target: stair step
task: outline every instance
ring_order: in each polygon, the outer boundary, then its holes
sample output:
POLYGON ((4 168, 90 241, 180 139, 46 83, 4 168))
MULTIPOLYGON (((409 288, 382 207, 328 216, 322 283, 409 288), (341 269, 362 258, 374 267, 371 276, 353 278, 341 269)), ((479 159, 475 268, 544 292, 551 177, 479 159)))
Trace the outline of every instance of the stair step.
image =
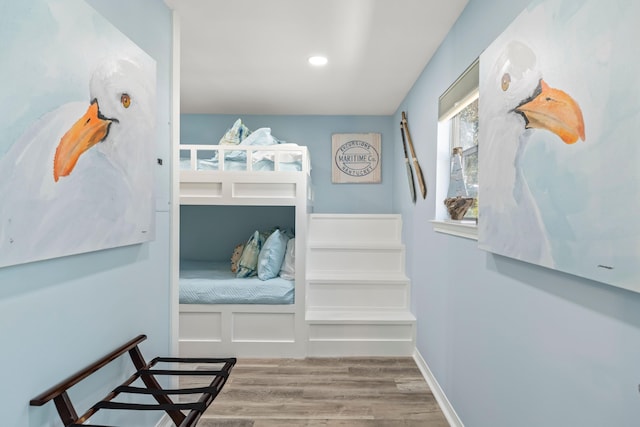
POLYGON ((311 214, 309 224, 309 241, 331 242, 331 241, 354 242, 359 242, 392 243, 401 241, 401 229, 402 225, 401 216, 397 214, 311 214))
POLYGON ((307 282, 312 282, 315 284, 374 284, 379 285, 383 284, 396 285, 405 285, 409 283, 408 277, 403 272, 367 272, 369 271, 359 272, 331 271, 324 270, 320 271, 312 271, 307 273, 307 282))
POLYGON ((310 250, 358 250, 381 251, 387 250, 388 251, 404 250, 405 245, 401 243, 379 242, 350 242, 337 240, 331 241, 319 241, 315 240, 307 243, 307 248, 310 250))
POLYGON ((374 275, 377 273, 385 274, 392 273, 399 274, 404 273, 405 257, 404 249, 388 250, 364 250, 316 249, 309 252, 307 259, 307 270, 311 273, 320 271, 337 272, 343 272, 347 274, 358 274, 367 273, 374 275))
POLYGON ((351 278, 340 277, 335 275, 321 280, 316 276, 307 279, 307 310, 312 311, 347 311, 356 312, 403 311, 408 309, 410 295, 409 286, 410 282, 405 278, 395 276, 392 280, 385 280, 379 277, 372 280, 363 279, 362 275, 351 278))
POLYGON ((401 323, 403 324, 415 322, 415 317, 410 311, 358 311, 307 311, 305 318, 308 323, 313 324, 388 324, 401 323))

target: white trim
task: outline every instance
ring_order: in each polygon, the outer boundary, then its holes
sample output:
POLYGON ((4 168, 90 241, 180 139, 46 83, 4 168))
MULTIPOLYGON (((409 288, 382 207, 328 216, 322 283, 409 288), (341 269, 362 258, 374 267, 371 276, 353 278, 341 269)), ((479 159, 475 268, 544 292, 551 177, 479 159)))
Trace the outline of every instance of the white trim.
MULTIPOLYGON (((172 10, 172 35, 171 112, 171 149, 172 159, 171 163, 170 224, 171 228, 170 247, 170 278, 169 305, 170 311, 169 315, 170 325, 170 353, 177 357, 179 348, 179 297, 178 293, 179 269, 180 210, 179 203, 179 173, 180 111, 180 18, 177 12, 172 10)), ((177 384, 177 378, 174 377, 173 381, 177 384)))
POLYGON ((164 414, 162 417, 155 426, 156 427, 174 427, 174 424, 171 419, 167 414, 164 414))
POLYGON ((473 240, 478 240, 477 229, 477 225, 473 223, 451 220, 431 220, 434 231, 446 234, 448 234, 473 240))
POLYGON ((442 389, 422 356, 416 348, 413 357, 413 358, 426 381, 441 409, 450 426, 455 427, 464 427, 464 425, 442 389))

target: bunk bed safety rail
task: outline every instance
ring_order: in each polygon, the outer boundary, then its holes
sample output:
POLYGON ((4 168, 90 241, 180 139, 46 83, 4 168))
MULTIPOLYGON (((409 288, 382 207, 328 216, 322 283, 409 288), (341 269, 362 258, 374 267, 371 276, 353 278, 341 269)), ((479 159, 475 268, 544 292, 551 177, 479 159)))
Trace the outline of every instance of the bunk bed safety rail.
POLYGON ((246 171, 253 171, 254 159, 267 157, 273 159, 274 167, 273 171, 278 172, 282 172, 281 164, 283 163, 282 159, 285 155, 294 156, 300 163, 301 171, 310 174, 310 160, 307 147, 291 144, 260 146, 222 145, 180 144, 180 157, 189 159, 189 171, 199 171, 198 161, 215 157, 210 153, 216 153, 217 159, 225 159, 225 161, 218 162, 217 171, 225 171, 225 164, 228 159, 227 156, 231 153, 245 152, 246 160, 246 171))

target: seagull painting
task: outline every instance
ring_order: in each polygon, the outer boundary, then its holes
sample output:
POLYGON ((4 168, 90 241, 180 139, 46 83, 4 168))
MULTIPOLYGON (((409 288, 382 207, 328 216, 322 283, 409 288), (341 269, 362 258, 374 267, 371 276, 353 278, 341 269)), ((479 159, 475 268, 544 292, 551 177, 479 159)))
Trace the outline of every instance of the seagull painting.
POLYGON ((153 238, 154 228, 153 165, 153 141, 155 130, 155 62, 137 47, 126 44, 88 62, 95 64, 87 69, 84 99, 65 102, 25 124, 23 130, 0 157, 0 267, 143 242, 153 238))
POLYGON ((486 238, 490 238, 491 246, 496 252, 549 267, 554 267, 554 262, 547 236, 547 232, 520 166, 520 160, 527 147, 532 132, 550 131, 558 143, 571 144, 585 140, 585 126, 582 112, 577 101, 561 89, 552 87, 545 81, 541 70, 537 68, 536 54, 526 45, 517 41, 511 41, 503 50, 489 72, 481 90, 479 109, 488 121, 481 121, 481 155, 490 172, 482 174, 482 215, 491 221, 481 221, 482 236, 481 247, 486 238))
POLYGON ((640 61, 640 47, 630 41, 640 38, 640 29, 633 19, 640 14, 640 4, 617 1, 605 4, 594 0, 575 1, 542 0, 531 3, 480 55, 479 116, 479 203, 478 246, 490 252, 640 292, 640 223, 631 219, 640 209, 640 149, 636 141, 640 131, 640 61))

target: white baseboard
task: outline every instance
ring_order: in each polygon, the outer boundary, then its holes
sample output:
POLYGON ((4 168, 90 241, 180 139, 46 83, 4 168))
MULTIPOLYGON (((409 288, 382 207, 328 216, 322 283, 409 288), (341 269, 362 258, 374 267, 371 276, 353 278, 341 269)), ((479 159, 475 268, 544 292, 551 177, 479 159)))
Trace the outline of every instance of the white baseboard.
POLYGON ((155 427, 174 427, 174 424, 171 419, 167 414, 164 414, 163 416, 156 425, 155 427))
POLYGON ((421 354, 416 349, 413 356, 416 363, 431 390, 443 413, 451 427, 464 427, 464 425, 446 396, 421 354))

